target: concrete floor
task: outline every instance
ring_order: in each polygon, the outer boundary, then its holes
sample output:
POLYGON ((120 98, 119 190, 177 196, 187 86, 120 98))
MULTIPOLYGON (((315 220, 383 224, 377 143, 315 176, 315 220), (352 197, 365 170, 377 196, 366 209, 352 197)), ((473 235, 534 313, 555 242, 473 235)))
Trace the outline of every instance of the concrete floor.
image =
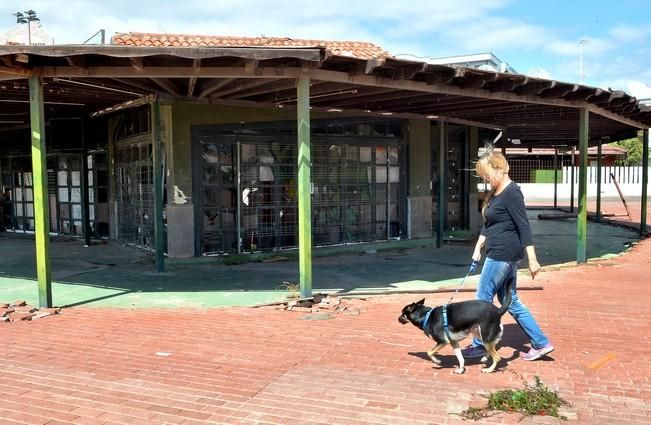
MULTIPOLYGON (((132 307, 205 307, 261 304, 284 299, 289 293, 283 283, 298 283, 298 266, 295 260, 266 263, 251 263, 235 265, 218 264, 209 258, 186 262, 167 262, 165 273, 154 273, 153 256, 145 251, 111 242, 94 244, 86 249, 80 240, 68 238, 54 238, 51 243, 51 255, 53 279, 53 301, 56 306, 72 306, 76 305, 132 307)), ((360 247, 360 252, 344 255, 317 257, 313 263, 313 292, 374 293, 429 290, 457 286, 467 271, 475 241, 458 241, 437 249, 431 240, 405 241, 403 247, 383 251, 384 244, 360 247)), ((0 302, 24 299, 33 304, 38 304, 33 239, 31 235, 0 233, 0 302)), ((545 267, 576 261, 576 219, 538 220, 538 214, 551 211, 529 210, 529 214, 539 261, 545 267)), ((622 227, 588 222, 588 258, 618 255, 639 239, 636 231, 622 227)), ((476 282, 478 271, 463 284, 470 289, 476 282)), ((527 276, 521 281, 532 283, 527 276)))

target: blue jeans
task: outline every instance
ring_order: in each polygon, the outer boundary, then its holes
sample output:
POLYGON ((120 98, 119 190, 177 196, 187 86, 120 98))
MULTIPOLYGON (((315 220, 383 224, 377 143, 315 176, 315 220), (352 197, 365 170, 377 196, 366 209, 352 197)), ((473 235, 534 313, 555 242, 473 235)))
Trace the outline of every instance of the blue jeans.
MULTIPOLYGON (((476 293, 476 299, 491 302, 496 294, 501 304, 505 295, 505 289, 510 281, 512 282, 511 291, 512 301, 508 311, 527 335, 534 349, 539 349, 549 345, 549 340, 544 334, 528 309, 520 300, 516 290, 518 261, 507 262, 494 260, 490 258, 486 258, 481 273, 479 282, 476 293)), ((477 338, 473 338, 473 346, 482 345, 481 341, 477 338)))

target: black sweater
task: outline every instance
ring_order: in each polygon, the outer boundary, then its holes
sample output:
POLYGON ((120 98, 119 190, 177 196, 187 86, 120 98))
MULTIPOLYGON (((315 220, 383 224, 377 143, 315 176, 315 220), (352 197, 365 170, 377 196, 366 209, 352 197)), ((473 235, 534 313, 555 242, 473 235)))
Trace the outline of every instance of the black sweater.
POLYGON ((518 185, 511 181, 506 188, 499 194, 491 198, 485 211, 485 222, 480 234, 486 237, 485 246, 486 256, 499 261, 516 261, 523 258, 523 247, 533 245, 532 232, 527 218, 523 195, 518 185))

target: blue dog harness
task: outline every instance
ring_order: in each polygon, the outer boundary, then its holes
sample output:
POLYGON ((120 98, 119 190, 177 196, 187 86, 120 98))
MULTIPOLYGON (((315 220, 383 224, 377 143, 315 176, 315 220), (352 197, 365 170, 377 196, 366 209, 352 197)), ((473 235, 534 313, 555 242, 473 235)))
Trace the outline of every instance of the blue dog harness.
MULTIPOLYGON (((442 306, 442 313, 443 327, 445 334, 449 341, 452 341, 451 335, 450 335, 448 322, 447 311, 447 307, 461 287, 469 275, 474 272, 479 262, 473 260, 466 275, 465 276, 457 287, 455 291, 447 303, 442 306)), ((424 332, 428 337, 432 337, 427 331, 426 326, 429 320, 431 313, 435 310, 432 307, 426 314, 421 324, 424 332)))
MULTIPOLYGON (((446 336, 451 342, 451 336, 449 330, 448 320, 447 313, 447 304, 442 306, 442 310, 443 328, 446 336)), ((422 327, 425 334, 429 337, 431 337, 428 332, 426 326, 429 320, 431 313, 435 310, 432 307, 426 314, 422 322, 422 327)))

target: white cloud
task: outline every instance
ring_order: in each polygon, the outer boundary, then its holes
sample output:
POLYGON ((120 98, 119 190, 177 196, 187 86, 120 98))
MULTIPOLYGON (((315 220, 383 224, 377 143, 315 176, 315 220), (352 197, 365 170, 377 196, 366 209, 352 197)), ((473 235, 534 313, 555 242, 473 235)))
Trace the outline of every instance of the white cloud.
POLYGON ((609 32, 613 39, 626 43, 640 42, 644 42, 651 34, 651 28, 647 26, 642 27, 638 27, 630 25, 618 25, 618 26, 611 28, 609 32))
MULTIPOLYGON (((504 6, 508 0, 439 0, 435 1, 415 0, 407 5, 401 2, 378 2, 370 0, 332 0, 325 2, 318 0, 242 0, 237 2, 192 0, 182 2, 142 0, 138 2, 123 0, 104 1, 72 0, 32 0, 29 7, 36 10, 46 29, 61 43, 79 43, 103 27, 110 36, 115 32, 144 31, 175 33, 254 36, 258 35, 342 39, 373 38, 375 42, 384 41, 415 34, 434 33, 444 26, 477 19, 504 6)), ((0 14, 25 9, 24 1, 12 0, 1 2, 0 14)))

